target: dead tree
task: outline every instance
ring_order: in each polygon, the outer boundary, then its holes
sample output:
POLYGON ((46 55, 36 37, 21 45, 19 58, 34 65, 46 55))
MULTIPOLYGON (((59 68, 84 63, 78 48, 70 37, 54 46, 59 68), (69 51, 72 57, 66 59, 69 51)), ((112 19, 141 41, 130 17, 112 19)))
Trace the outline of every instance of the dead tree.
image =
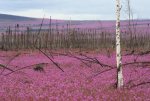
POLYGON ((116 55, 117 69, 117 87, 119 88, 123 86, 123 78, 122 69, 121 56, 121 52, 120 37, 120 9, 121 11, 120 4, 120 0, 116 0, 116 55))

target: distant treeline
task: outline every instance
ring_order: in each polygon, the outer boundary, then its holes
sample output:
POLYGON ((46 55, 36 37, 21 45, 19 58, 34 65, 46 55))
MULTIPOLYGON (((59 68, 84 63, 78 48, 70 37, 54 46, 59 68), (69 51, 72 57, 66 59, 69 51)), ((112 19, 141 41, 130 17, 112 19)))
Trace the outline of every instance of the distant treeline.
MULTIPOLYGON (((49 29, 41 30, 43 29, 34 30, 30 27, 27 27, 26 30, 23 31, 19 29, 19 26, 16 26, 15 31, 13 28, 13 30, 9 27, 5 33, 1 33, 0 36, 0 48, 3 50, 11 50, 30 49, 34 49, 38 48, 43 49, 67 49, 71 48, 76 49, 105 49, 103 48, 107 49, 111 48, 114 49, 115 47, 115 34, 114 32, 102 31, 98 31, 95 29, 76 29, 72 28, 64 29, 52 29, 54 28, 49 29)), ((121 33, 121 47, 123 48, 127 48, 132 49, 137 48, 150 49, 150 35, 149 31, 142 32, 142 34, 139 34, 139 32, 128 30, 129 31, 124 31, 124 33, 121 33)))

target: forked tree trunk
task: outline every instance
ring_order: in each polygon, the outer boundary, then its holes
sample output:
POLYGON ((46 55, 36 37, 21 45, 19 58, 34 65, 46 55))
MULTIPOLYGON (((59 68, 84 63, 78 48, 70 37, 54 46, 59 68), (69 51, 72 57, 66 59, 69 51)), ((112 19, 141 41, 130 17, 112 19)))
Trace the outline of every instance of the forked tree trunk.
POLYGON ((116 55, 117 69, 117 87, 119 88, 123 86, 123 78, 122 69, 121 56, 121 52, 120 37, 120 8, 121 10, 120 5, 120 0, 116 0, 116 55))

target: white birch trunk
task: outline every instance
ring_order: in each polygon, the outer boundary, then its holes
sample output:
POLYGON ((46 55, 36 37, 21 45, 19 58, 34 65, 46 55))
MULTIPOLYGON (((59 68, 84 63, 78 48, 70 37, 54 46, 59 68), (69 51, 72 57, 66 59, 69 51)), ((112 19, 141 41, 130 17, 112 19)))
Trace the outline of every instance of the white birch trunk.
POLYGON ((120 0, 116 0, 116 55, 117 69, 117 87, 119 88, 123 86, 123 78, 122 69, 121 56, 121 52, 120 37, 120 8, 121 10, 120 5, 120 0))

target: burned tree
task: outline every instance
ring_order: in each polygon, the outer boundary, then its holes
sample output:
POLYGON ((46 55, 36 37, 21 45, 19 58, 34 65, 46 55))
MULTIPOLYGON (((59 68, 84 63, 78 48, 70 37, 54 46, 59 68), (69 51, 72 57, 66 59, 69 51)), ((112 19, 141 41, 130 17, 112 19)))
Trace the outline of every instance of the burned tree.
POLYGON ((121 52, 120 37, 120 9, 121 11, 120 4, 120 0, 116 0, 116 55, 117 69, 117 86, 119 89, 122 85, 123 87, 123 78, 122 69, 121 56, 121 52))

